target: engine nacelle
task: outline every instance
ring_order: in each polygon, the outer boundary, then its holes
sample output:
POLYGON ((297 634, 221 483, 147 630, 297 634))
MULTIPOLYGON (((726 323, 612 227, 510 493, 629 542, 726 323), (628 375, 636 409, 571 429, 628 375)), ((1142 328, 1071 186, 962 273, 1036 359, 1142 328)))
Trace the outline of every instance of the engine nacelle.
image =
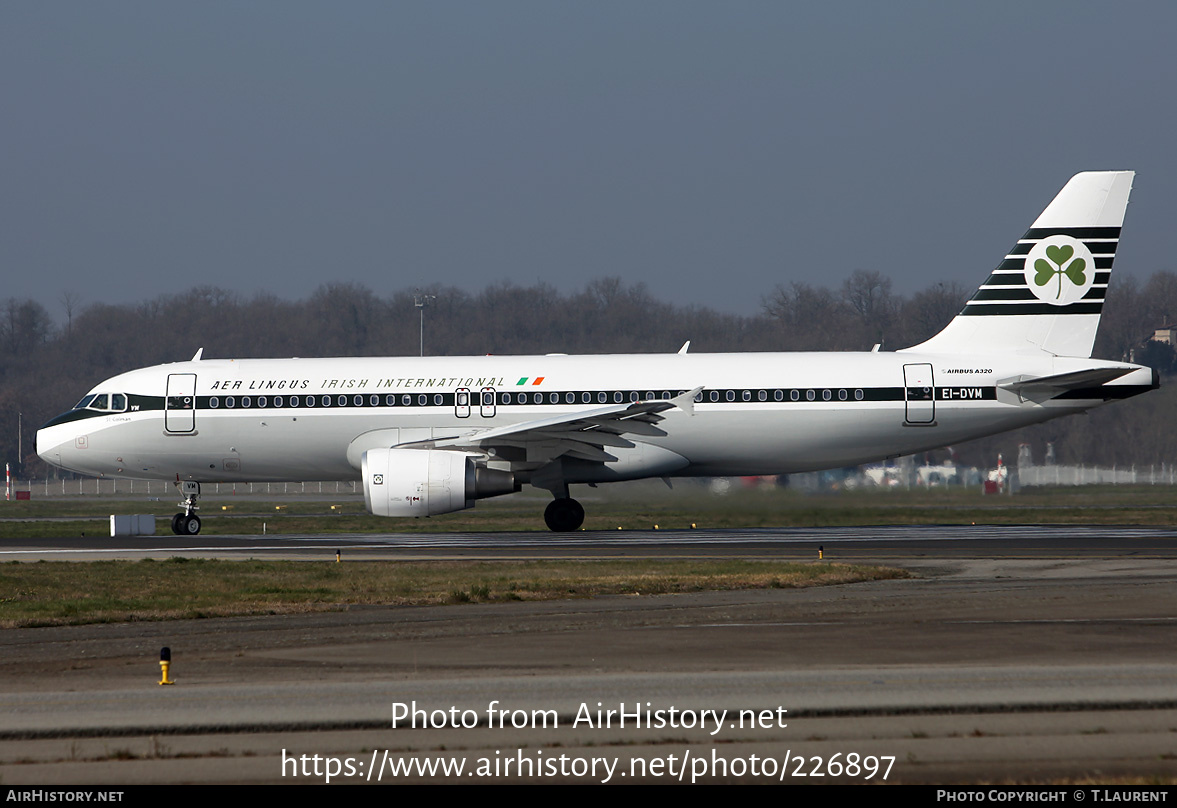
POLYGON ((375 515, 395 517, 411 517, 441 514, 472 507, 476 499, 519 491, 512 472, 490 469, 477 464, 478 456, 441 450, 379 448, 366 450, 361 462, 366 509, 375 515))

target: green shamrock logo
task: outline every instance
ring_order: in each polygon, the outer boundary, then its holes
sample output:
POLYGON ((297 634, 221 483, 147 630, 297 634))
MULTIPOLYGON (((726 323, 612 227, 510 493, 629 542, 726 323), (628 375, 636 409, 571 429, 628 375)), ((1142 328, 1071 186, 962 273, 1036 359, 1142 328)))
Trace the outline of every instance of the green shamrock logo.
POLYGON ((1045 253, 1049 261, 1042 258, 1037 259, 1034 264, 1035 274, 1034 281, 1037 286, 1046 286, 1054 277, 1058 277, 1058 291, 1056 295, 1056 300, 1062 297, 1062 279, 1064 274, 1075 286, 1081 286, 1086 283, 1085 271, 1087 262, 1082 258, 1076 258, 1064 267, 1074 254, 1074 248, 1069 245, 1051 245, 1046 247, 1045 253))

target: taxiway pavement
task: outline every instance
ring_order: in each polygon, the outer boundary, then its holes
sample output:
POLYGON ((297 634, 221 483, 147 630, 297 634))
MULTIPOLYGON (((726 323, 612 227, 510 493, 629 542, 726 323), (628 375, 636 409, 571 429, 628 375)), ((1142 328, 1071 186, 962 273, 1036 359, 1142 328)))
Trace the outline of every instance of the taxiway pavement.
POLYGON ((578 601, 358 609, 316 614, 0 631, 0 776, 5 784, 324 781, 324 775, 290 772, 291 754, 375 766, 377 750, 384 779, 479 782, 478 774, 392 776, 389 762, 438 758, 490 766, 512 756, 540 769, 491 772, 485 779, 600 782, 600 771, 545 775, 542 755, 615 760, 615 782, 666 781, 667 759, 709 761, 705 781, 862 782, 863 775, 811 773, 833 760, 894 758, 889 782, 960 782, 1114 775, 1177 776, 1177 532, 1156 528, 969 528, 863 528, 797 531, 651 532, 638 536, 514 534, 462 537, 460 543, 432 537, 313 537, 261 543, 254 537, 154 538, 149 549, 110 539, 4 548, 0 558, 135 557, 142 553, 319 557, 343 547, 344 557, 727 556, 814 558, 819 545, 831 560, 878 560, 910 568, 917 578, 816 589, 615 597, 578 601), (624 726, 584 720, 583 709, 726 714, 722 725, 624 726), (392 727, 394 705, 415 703, 419 709, 477 716, 476 727, 392 727), (159 647, 173 648, 175 687, 156 686, 159 647), (494 711, 550 717, 556 726, 495 724, 494 711), (750 773, 750 759, 775 760, 774 776, 750 773), (724 773, 715 770, 716 756, 732 763, 724 773))

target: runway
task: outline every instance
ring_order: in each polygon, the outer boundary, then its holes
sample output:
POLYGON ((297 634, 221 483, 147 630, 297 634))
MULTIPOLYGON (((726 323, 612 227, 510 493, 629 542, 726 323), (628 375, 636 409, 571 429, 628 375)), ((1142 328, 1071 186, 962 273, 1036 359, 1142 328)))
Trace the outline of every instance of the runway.
POLYGON ((971 526, 808 530, 656 531, 584 534, 312 536, 280 541, 258 537, 151 537, 136 547, 126 540, 48 541, 3 551, 0 560, 186 554, 312 558, 340 549, 345 558, 512 557, 553 554, 790 557, 876 558, 910 568, 921 577, 826 588, 412 608, 365 608, 319 614, 0 631, 0 776, 5 783, 324 782, 328 772, 291 771, 291 756, 315 755, 343 766, 332 783, 365 780, 379 762, 380 780, 603 782, 604 772, 573 768, 549 776, 538 763, 556 759, 613 762, 613 782, 665 782, 674 770, 688 781, 864 782, 866 759, 891 760, 886 782, 967 782, 1129 774, 1177 778, 1177 532, 1166 528, 1001 528, 971 526), (432 718, 457 715, 471 726, 392 726, 397 704, 432 718), (172 648, 177 686, 158 687, 157 654, 163 644, 172 648), (462 774, 397 770, 426 758, 469 767, 462 774), (609 711, 660 715, 665 722, 602 723, 609 711), (844 769, 851 755, 861 768, 855 776, 844 769), (753 773, 753 758, 776 768, 753 773), (509 756, 519 769, 494 768, 509 756))
POLYGON ((527 555, 632 555, 639 552, 662 557, 794 555, 810 559, 821 549, 838 557, 904 558, 929 555, 1047 557, 1146 555, 1162 558, 1177 558, 1177 530, 1171 527, 1058 525, 1002 526, 922 525, 825 528, 759 528, 720 530, 677 529, 577 532, 564 534, 546 532, 337 534, 161 536, 112 538, 103 536, 26 539, 0 548, 0 561, 9 560, 131 558, 176 554, 209 557, 315 558, 340 551, 355 559, 405 558, 420 554, 427 557, 519 557, 527 555))

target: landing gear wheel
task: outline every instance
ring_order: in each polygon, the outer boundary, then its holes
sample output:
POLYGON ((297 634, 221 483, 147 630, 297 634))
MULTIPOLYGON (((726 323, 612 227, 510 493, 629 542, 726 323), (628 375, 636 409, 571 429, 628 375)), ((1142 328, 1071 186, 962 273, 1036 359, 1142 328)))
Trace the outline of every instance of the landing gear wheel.
POLYGON ((545 510, 544 518, 549 529, 555 532, 568 532, 577 530, 583 524, 585 513, 583 507, 576 500, 569 498, 557 498, 550 503, 545 510))
POLYGON ((177 480, 176 484, 181 490, 184 496, 184 500, 179 506, 185 510, 174 515, 172 519, 172 529, 175 534, 192 536, 198 534, 201 529, 201 519, 193 513, 198 509, 196 502, 200 494, 200 483, 192 481, 181 481, 177 480))

